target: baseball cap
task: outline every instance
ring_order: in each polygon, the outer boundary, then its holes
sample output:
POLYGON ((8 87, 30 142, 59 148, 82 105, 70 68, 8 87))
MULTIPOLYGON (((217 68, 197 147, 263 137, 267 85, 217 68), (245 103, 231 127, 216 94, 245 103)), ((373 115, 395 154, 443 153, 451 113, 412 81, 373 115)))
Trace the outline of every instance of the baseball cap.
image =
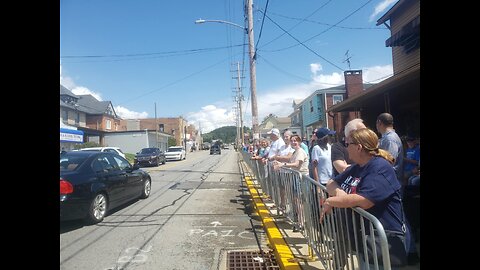
POLYGON ((277 128, 273 128, 268 132, 266 133, 269 134, 273 134, 279 137, 280 137, 280 133, 278 129, 277 128))
POLYGON ((410 135, 406 137, 406 141, 415 141, 415 137, 414 137, 410 135))
POLYGON ((327 129, 329 128, 323 127, 321 128, 319 128, 316 133, 316 137, 319 139, 325 137, 327 135, 333 135, 337 132, 327 129))

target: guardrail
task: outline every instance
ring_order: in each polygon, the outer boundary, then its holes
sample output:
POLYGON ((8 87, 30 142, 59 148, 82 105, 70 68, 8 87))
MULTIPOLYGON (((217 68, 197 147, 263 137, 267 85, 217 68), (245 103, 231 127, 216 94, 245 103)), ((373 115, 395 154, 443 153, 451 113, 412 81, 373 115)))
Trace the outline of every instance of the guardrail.
POLYGON ((297 171, 286 168, 274 169, 271 163, 264 164, 259 160, 251 160, 252 154, 242 151, 241 153, 244 161, 254 173, 256 179, 260 186, 259 193, 262 197, 271 199, 276 206, 277 214, 286 217, 295 229, 299 230, 306 239, 312 255, 316 255, 326 270, 349 269, 383 269, 387 270, 391 269, 387 238, 382 225, 377 218, 359 207, 347 208, 333 208, 331 213, 322 218, 323 202, 328 196, 326 187, 306 175, 302 175, 297 171), (380 245, 379 249, 376 245, 380 245))

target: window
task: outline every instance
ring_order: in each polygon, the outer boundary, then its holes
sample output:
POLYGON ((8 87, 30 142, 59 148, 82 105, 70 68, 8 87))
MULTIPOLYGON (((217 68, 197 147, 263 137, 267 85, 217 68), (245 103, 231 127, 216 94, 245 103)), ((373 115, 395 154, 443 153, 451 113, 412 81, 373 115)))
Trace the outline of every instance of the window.
POLYGON ((79 125, 80 121, 80 113, 77 112, 76 114, 75 123, 77 125, 79 125))
POLYGON ((106 122, 106 129, 109 130, 111 129, 111 120, 107 119, 106 122))
POLYGON ((128 168, 130 168, 130 164, 125 160, 115 156, 113 157, 116 162, 117 163, 119 168, 121 169, 119 170, 124 170, 128 168))
POLYGON ((159 130, 160 132, 164 132, 164 124, 159 124, 159 130))
POLYGON ((66 124, 68 121, 68 111, 66 110, 62 110, 62 116, 63 114, 62 119, 66 124))
POLYGON ((313 102, 311 99, 309 102, 310 108, 310 112, 313 112, 313 102))
POLYGON ((333 100, 333 105, 337 104, 338 103, 343 101, 343 95, 334 95, 332 96, 333 100))

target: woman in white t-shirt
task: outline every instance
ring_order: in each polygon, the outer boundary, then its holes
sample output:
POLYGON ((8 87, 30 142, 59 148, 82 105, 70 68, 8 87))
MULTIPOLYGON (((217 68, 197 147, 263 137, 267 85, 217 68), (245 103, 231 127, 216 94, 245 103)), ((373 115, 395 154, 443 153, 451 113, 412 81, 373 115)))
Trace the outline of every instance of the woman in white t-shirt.
MULTIPOLYGON (((274 169, 279 169, 280 167, 293 169, 299 172, 303 175, 308 176, 309 172, 308 166, 309 162, 307 154, 300 145, 301 145, 302 141, 301 137, 297 135, 292 135, 290 138, 290 144, 294 151, 290 158, 288 162, 275 161, 274 169)), ((294 181, 292 186, 293 198, 294 202, 293 203, 296 207, 295 211, 296 216, 294 219, 294 226, 293 230, 298 231, 302 229, 304 224, 303 211, 298 193, 300 190, 300 185, 301 177, 298 181, 294 181)), ((283 192, 281 190, 281 197, 283 192)))
POLYGON ((308 171, 309 173, 308 166, 309 162, 308 159, 307 154, 302 148, 300 145, 302 141, 302 140, 299 135, 295 135, 291 136, 290 141, 291 146, 294 150, 294 151, 289 161, 284 163, 278 162, 278 166, 284 167, 296 170, 300 172, 301 174, 309 176, 308 175, 308 171))

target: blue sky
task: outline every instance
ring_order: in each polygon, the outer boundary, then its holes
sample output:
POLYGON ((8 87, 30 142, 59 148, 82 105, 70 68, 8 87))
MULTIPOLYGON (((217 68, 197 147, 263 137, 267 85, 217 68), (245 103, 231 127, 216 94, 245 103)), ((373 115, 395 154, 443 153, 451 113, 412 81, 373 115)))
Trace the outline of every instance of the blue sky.
MULTIPOLYGON (((236 62, 240 63, 244 101, 242 107, 244 124, 251 127, 251 110, 247 37, 241 29, 227 24, 211 22, 195 24, 195 20, 199 19, 228 21, 246 27, 242 0, 172 1, 146 0, 60 0, 60 83, 77 94, 91 94, 98 99, 111 101, 118 115, 125 119, 155 117, 155 103, 157 117, 175 117, 182 116, 205 133, 225 125, 235 125, 234 111, 235 103, 233 99, 237 85, 236 62)), ((254 0, 254 30, 257 53, 256 67, 258 116, 260 123, 270 112, 283 118, 293 112, 292 99, 304 99, 316 90, 344 84, 343 71, 351 69, 362 69, 364 82, 377 83, 393 74, 391 48, 384 45, 391 32, 383 25, 376 26, 376 21, 395 4, 397 0, 295 0, 254 0), (346 60, 348 51, 350 68, 346 60)))

